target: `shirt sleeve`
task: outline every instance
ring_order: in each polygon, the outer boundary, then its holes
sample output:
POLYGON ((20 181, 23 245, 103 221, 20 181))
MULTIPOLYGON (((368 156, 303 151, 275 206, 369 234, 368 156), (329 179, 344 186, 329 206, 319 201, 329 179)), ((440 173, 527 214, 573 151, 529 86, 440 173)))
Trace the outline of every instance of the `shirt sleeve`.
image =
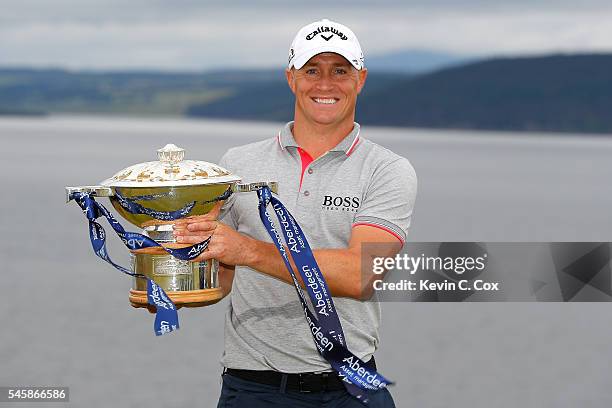
POLYGON ((417 191, 417 178, 414 169, 407 159, 403 158, 398 159, 381 167, 374 172, 370 183, 354 220, 353 227, 359 225, 368 225, 382 229, 397 237, 403 244, 406 239, 411 222, 417 191))
MULTIPOLYGON (((235 229, 238 227, 235 213, 233 210, 233 205, 235 201, 235 192, 226 200, 222 208, 219 216, 219 220, 223 223, 235 229)), ((230 155, 231 149, 222 156, 218 165, 233 173, 232 165, 230 155)))

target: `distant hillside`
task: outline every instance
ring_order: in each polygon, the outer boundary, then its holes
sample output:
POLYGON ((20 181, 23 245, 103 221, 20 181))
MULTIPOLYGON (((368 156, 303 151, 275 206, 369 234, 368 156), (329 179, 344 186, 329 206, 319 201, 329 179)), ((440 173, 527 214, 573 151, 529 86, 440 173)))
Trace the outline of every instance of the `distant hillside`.
MULTIPOLYGON (((563 55, 523 58, 501 58, 445 69, 429 74, 410 77, 389 77, 389 81, 372 87, 367 83, 358 103, 357 120, 372 125, 446 128, 581 132, 612 132, 612 54, 599 55, 563 55)), ((287 119, 287 110, 281 113, 280 108, 292 102, 281 99, 284 85, 269 84, 268 88, 259 90, 259 96, 267 92, 275 98, 258 98, 253 89, 238 93, 211 103, 192 106, 187 112, 195 116, 282 120, 287 119)))
POLYGON ((282 79, 282 72, 260 71, 231 71, 200 73, 119 72, 72 72, 64 70, 0 69, 0 112, 21 114, 47 112, 54 113, 88 113, 158 115, 182 115, 193 104, 212 102, 220 98, 231 96, 235 88, 246 90, 255 85, 275 78, 282 79))
POLYGON ((524 130, 596 132, 612 132, 612 55, 587 55, 573 56, 558 55, 545 57, 496 59, 444 70, 395 84, 392 88, 373 93, 359 105, 359 115, 362 121, 369 123, 373 121, 393 126, 435 127, 477 129, 524 130))
MULTIPOLYGON (((447 128, 612 133, 612 54, 594 55, 562 55, 522 58, 499 58, 457 66, 422 75, 395 74, 372 70, 358 103, 357 121, 373 125, 447 128)), ((279 70, 243 71, 224 71, 204 73, 166 73, 144 72, 119 73, 91 72, 71 72, 59 70, 0 70, 0 114, 87 113, 161 115, 278 121, 286 121, 292 118, 294 99, 286 84, 283 71, 279 70)))

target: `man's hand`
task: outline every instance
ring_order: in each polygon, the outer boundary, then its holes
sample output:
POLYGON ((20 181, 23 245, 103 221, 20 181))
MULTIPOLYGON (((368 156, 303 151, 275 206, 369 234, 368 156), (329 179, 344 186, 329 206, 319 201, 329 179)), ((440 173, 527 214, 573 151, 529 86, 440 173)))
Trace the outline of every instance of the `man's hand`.
POLYGON ((179 219, 174 221, 174 235, 178 243, 192 244, 196 244, 206 240, 207 238, 211 236, 216 227, 216 223, 223 205, 224 201, 218 201, 215 205, 206 215, 193 216, 179 219), (189 225, 198 225, 200 224, 204 224, 204 229, 199 228, 193 231, 189 230, 189 225), (214 221, 215 224, 206 224, 214 221))
POLYGON ((236 231, 232 228, 222 223, 217 220, 223 202, 219 202, 208 214, 180 219, 175 224, 174 234, 178 243, 189 244, 196 244, 203 241, 212 236, 207 249, 198 257, 193 261, 205 261, 213 258, 227 265, 246 265, 251 261, 250 257, 253 253, 255 240, 247 236, 236 231))
POLYGON ((247 236, 236 231, 232 228, 218 221, 203 220, 205 221, 194 220, 186 225, 184 229, 175 229, 175 236, 178 243, 196 244, 212 236, 207 249, 198 257, 193 261, 203 261, 214 258, 223 263, 229 265, 248 265, 250 261, 250 257, 253 252, 254 240, 247 236))
POLYGON ((216 221, 218 218, 222 207, 225 201, 218 201, 208 213, 203 215, 187 217, 178 219, 173 221, 174 225, 175 231, 180 231, 185 229, 187 225, 195 222, 208 221, 216 221))

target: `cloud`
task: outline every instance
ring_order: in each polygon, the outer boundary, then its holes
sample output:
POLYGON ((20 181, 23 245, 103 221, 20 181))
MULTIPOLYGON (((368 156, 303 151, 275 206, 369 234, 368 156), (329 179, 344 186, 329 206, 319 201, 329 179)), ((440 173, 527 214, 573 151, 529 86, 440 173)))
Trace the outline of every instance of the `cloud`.
POLYGON ((159 0, 103 1, 58 0, 51 2, 24 0, 18 2, 0 1, 0 65, 24 65, 100 69, 134 69, 138 68, 196 70, 233 66, 266 67, 283 66, 292 36, 302 25, 323 17, 338 20, 351 27, 358 35, 367 56, 397 50, 413 48, 452 52, 469 55, 544 53, 563 51, 612 51, 612 3, 593 0, 581 3, 566 1, 524 0, 512 2, 430 0, 408 2, 388 0, 374 3, 362 0, 333 2, 313 0, 288 9, 278 1, 253 2, 239 1, 224 6, 218 2, 187 0, 163 1, 159 0))

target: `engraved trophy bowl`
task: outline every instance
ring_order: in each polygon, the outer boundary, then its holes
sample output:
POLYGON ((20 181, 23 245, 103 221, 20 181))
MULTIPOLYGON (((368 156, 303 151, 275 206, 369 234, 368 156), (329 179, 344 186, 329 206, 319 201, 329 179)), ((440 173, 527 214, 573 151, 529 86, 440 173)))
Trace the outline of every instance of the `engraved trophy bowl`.
MULTIPOLYGON (((108 197, 115 210, 126 220, 143 230, 143 234, 156 241, 164 247, 171 248, 189 247, 190 244, 177 244, 173 235, 173 222, 177 219, 208 214, 218 201, 228 198, 232 193, 253 191, 265 185, 277 193, 277 182, 267 182, 240 184, 241 178, 219 166, 205 161, 184 160, 185 150, 169 143, 158 151, 158 161, 146 162, 127 167, 99 184, 92 186, 66 187, 67 202, 73 192, 87 193, 99 197, 108 197)), ((148 277, 163 289, 177 306, 196 307, 215 303, 223 297, 218 278, 219 265, 217 260, 199 262, 178 260, 160 247, 130 250, 131 267, 134 272, 148 277)), ((129 298, 133 307, 148 307, 146 278, 135 277, 129 298)))

